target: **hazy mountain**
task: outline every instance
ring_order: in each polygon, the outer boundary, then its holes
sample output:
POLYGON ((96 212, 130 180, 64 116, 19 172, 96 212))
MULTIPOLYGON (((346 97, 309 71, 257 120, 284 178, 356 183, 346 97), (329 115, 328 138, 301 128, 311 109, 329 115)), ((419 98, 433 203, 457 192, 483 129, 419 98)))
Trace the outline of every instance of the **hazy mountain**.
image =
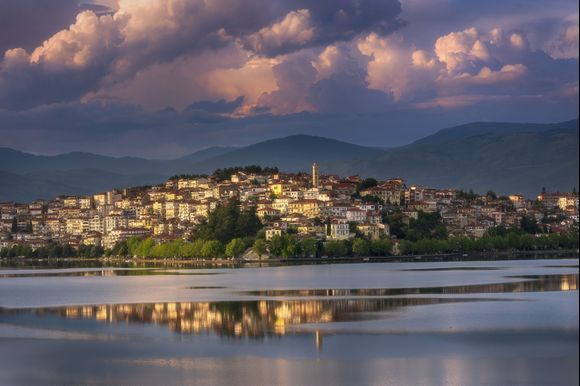
POLYGON ((110 189, 159 183, 165 180, 167 176, 151 174, 124 175, 96 169, 75 169, 63 171, 41 171, 23 174, 17 174, 4 171, 0 171, 0 201, 18 201, 25 202, 43 198, 50 198, 65 194, 89 194, 110 189))
POLYGON ((496 134, 500 135, 522 133, 534 133, 558 129, 578 129, 578 119, 563 122, 546 124, 522 123, 486 122, 475 122, 449 128, 443 129, 434 134, 415 141, 412 145, 435 144, 442 144, 480 135, 489 134, 496 134))
POLYGON ((258 164, 264 166, 276 166, 285 171, 309 171, 313 162, 332 162, 347 159, 353 161, 360 159, 370 159, 381 154, 383 150, 356 145, 332 139, 307 135, 294 135, 287 137, 269 140, 231 151, 219 156, 209 158, 192 167, 189 171, 209 173, 218 168, 232 166, 258 164))
POLYGON ((120 173, 133 173, 154 169, 159 161, 153 161, 139 158, 129 157, 123 157, 117 158, 81 152, 74 152, 53 156, 34 155, 6 148, 0 148, 0 170, 5 170, 16 173, 22 173, 55 170, 85 169, 90 168, 103 170, 120 173))
POLYGON ((170 164, 174 167, 182 167, 200 162, 210 158, 222 155, 237 149, 236 147, 210 147, 182 157, 168 162, 170 164))
POLYGON ((176 170, 193 166, 207 159, 224 154, 237 148, 234 147, 212 147, 172 160, 152 160, 134 157, 112 157, 82 152, 74 152, 53 156, 34 155, 7 148, 0 148, 0 170, 5 170, 14 173, 24 173, 46 171, 64 171, 82 169, 96 169, 109 172, 129 175, 147 173, 158 173, 166 176, 176 170))
POLYGON ((543 186, 550 190, 569 190, 578 184, 578 120, 552 124, 474 123, 442 130, 430 136, 403 147, 384 149, 366 147, 317 136, 297 135, 262 142, 241 148, 213 147, 173 160, 151 160, 129 157, 116 158, 86 153, 71 153, 55 156, 38 156, 0 147, 0 201, 9 200, 27 201, 38 198, 48 198, 63 194, 83 194, 119 187, 160 183, 173 174, 184 173, 209 173, 218 168, 256 164, 264 166, 277 166, 283 171, 309 171, 313 161, 320 163, 322 173, 355 174, 385 178, 400 176, 412 183, 441 187, 471 188, 481 192, 491 189, 501 193, 520 192, 530 196, 537 194, 543 186))
MULTIPOLYGON (((562 129, 537 130, 502 133, 494 132, 482 134, 478 132, 471 136, 449 136, 448 142, 434 141, 419 141, 404 147, 388 150, 372 160, 355 164, 346 162, 321 165, 334 172, 344 174, 358 173, 381 178, 400 176, 410 182, 437 187, 451 187, 469 189, 484 192, 490 189, 502 194, 519 192, 531 197, 539 193, 542 187, 552 190, 571 190, 574 186, 578 187, 579 158, 578 147, 578 120, 574 124, 561 125, 562 129)), ((437 140, 438 133, 433 136, 437 140)))

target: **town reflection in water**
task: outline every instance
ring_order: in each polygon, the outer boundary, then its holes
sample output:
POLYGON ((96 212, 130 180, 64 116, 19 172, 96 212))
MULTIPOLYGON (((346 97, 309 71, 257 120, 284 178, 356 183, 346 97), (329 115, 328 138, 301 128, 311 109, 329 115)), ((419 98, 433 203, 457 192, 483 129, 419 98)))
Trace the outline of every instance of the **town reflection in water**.
MULTIPOLYGON (((199 334, 212 332, 221 336, 257 338, 269 335, 282 335, 286 333, 289 326, 311 323, 315 324, 389 317, 388 312, 395 312, 405 307, 436 304, 495 300, 512 301, 508 299, 454 297, 389 297, 389 295, 442 294, 454 295, 484 293, 550 291, 576 291, 578 287, 578 274, 561 275, 521 276, 513 277, 523 281, 491 284, 443 287, 382 289, 331 289, 254 291, 253 295, 268 296, 301 296, 306 298, 281 300, 265 299, 246 301, 208 302, 177 302, 142 304, 124 304, 77 306, 23 310, 0 309, 0 316, 7 316, 28 312, 40 317, 47 316, 57 316, 69 319, 90 319, 106 323, 149 324, 164 326, 175 332, 183 334, 199 334), (368 298, 342 298, 348 296, 356 296, 368 298), (323 297, 322 299, 309 299, 310 296, 323 297)), ((317 348, 322 344, 322 337, 318 335, 316 339, 317 348)))
POLYGON ((243 294, 266 297, 353 297, 416 295, 455 295, 489 293, 537 292, 558 291, 572 291, 578 289, 578 274, 560 274, 556 275, 507 276, 520 281, 513 282, 435 287, 399 288, 377 288, 355 289, 295 289, 283 290, 277 289, 253 291, 245 291, 243 294))
MULTIPOLYGON (((199 334, 213 332, 220 336, 258 338, 270 335, 285 335, 289 326, 310 323, 325 323, 366 319, 373 319, 373 313, 395 311, 405 307, 421 305, 479 301, 484 299, 425 298, 389 298, 385 299, 346 299, 277 301, 273 300, 214 302, 179 302, 140 304, 121 304, 41 308, 29 310, 16 310, 0 309, 0 316, 6 316, 29 312, 38 317, 58 316, 69 319, 90 319, 106 323, 151 324, 166 326, 172 331, 183 334, 199 334)), ((317 338, 317 346, 321 345, 321 336, 317 338)))
POLYGON ((186 275, 191 276, 216 275, 220 274, 219 272, 187 271, 172 270, 148 268, 144 268, 142 269, 96 269, 90 270, 50 272, 51 271, 38 270, 38 272, 20 272, 4 273, 0 274, 0 279, 13 278, 46 277, 104 277, 127 276, 141 276, 164 275, 186 275))

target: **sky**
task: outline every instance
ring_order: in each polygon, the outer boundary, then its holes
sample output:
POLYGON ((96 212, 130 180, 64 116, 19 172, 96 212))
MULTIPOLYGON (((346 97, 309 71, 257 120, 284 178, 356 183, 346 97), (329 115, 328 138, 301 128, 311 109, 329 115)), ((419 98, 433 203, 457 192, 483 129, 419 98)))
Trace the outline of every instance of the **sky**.
POLYGON ((578 79, 579 13, 577 0, 489 0, 84 0, 1 0, 0 5, 0 146, 45 155, 81 150, 106 155, 170 159, 212 146, 240 146, 299 133, 323 136, 364 145, 387 147, 404 145, 443 128, 475 121, 555 122, 578 118, 578 79))

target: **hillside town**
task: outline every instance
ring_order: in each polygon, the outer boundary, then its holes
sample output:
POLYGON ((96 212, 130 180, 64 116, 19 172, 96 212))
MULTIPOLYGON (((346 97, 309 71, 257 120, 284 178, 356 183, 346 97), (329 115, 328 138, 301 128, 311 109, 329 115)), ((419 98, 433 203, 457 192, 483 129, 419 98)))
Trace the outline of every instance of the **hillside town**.
POLYGON ((35 250, 52 243, 74 247, 96 246, 108 251, 119 243, 132 238, 150 239, 159 244, 180 240, 193 240, 196 230, 218 206, 234 201, 243 211, 252 207, 260 221, 265 241, 290 233, 297 238, 313 238, 319 241, 350 240, 359 237, 369 240, 388 239, 393 245, 393 253, 398 254, 396 246, 403 236, 400 229, 429 214, 436 217, 445 238, 461 237, 480 238, 496 227, 517 228, 528 222, 534 224, 539 234, 568 232, 578 221, 578 192, 542 192, 532 200, 520 194, 500 196, 491 191, 482 195, 455 189, 439 189, 417 185, 408 185, 401 177, 382 181, 356 176, 341 177, 336 175, 321 174, 315 162, 310 173, 283 173, 276 168, 244 167, 217 170, 213 175, 175 176, 160 185, 117 189, 90 195, 66 196, 26 203, 0 202, 0 250, 24 244, 35 250))

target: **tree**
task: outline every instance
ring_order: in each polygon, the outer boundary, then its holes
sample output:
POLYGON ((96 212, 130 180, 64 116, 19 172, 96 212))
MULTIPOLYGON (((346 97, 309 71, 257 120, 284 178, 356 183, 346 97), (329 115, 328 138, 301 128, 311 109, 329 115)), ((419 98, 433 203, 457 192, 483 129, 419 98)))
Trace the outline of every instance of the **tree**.
POLYGON ((541 233, 541 229, 538 224, 535 218, 529 217, 524 215, 520 221, 520 226, 522 230, 529 234, 534 234, 541 233))
POLYGON ((372 195, 364 195, 366 196, 362 197, 362 202, 366 203, 370 203, 370 202, 378 204, 383 204, 383 200, 381 200, 378 196, 372 195))
POLYGON ((327 255, 329 256, 336 257, 347 256, 349 251, 348 252, 348 247, 346 243, 344 241, 340 240, 330 240, 332 241, 327 241, 324 245, 324 249, 327 255))
POLYGON ((245 245, 244 241, 240 238, 234 238, 227 244, 225 248, 225 252, 226 256, 236 258, 240 256, 244 253, 245 249, 245 245))
POLYGON ((272 254, 276 256, 281 256, 283 251, 285 247, 285 240, 284 236, 280 235, 274 235, 270 240, 270 245, 269 249, 272 254))
POLYGON ((207 219, 197 227, 196 234, 197 237, 205 240, 218 240, 223 243, 227 243, 232 239, 237 237, 240 238, 250 236, 254 237, 262 225, 256 214, 255 206, 241 212, 238 200, 230 200, 227 204, 219 205, 214 211, 210 213, 207 219))
POLYGON ((306 238, 306 239, 301 240, 300 245, 302 252, 305 257, 316 257, 316 256, 318 252, 318 241, 314 238, 306 238))
POLYGON ((141 241, 137 247, 134 253, 136 255, 142 257, 147 257, 150 253, 151 250, 155 244, 153 240, 151 238, 147 238, 147 239, 141 241))
POLYGON ((287 258, 285 259, 296 257, 300 254, 301 250, 300 249, 300 245, 297 241, 295 237, 291 235, 286 235, 285 238, 285 246, 282 252, 282 257, 287 258))
POLYGON ((358 192, 374 187, 378 185, 378 181, 376 179, 372 178, 367 178, 359 183, 358 182, 357 188, 357 192, 358 192))
POLYGON ((266 254, 267 250, 267 245, 264 239, 257 239, 254 243, 252 248, 256 254, 261 257, 262 255, 266 254))
POLYGON ((437 213, 427 213, 420 211, 417 219, 411 219, 409 225, 409 229, 404 237, 412 241, 416 241, 421 239, 434 238, 438 238, 443 239, 447 238, 447 231, 444 225, 443 225, 441 216, 437 213))
MULTIPOLYGON (((392 250, 392 245, 391 241, 385 238, 381 238, 381 239, 372 240, 370 244, 370 250, 373 255, 381 256, 385 256, 390 254, 392 250)), ((353 248, 354 250, 354 245, 353 248)))
POLYGON ((201 253, 202 257, 208 258, 215 257, 219 257, 223 252, 223 245, 220 241, 216 240, 208 240, 210 241, 205 241, 202 248, 201 249, 201 253))
POLYGON ((390 233, 398 238, 405 238, 406 227, 403 221, 402 214, 401 212, 390 213, 387 211, 383 211, 382 216, 382 222, 388 224, 390 228, 390 233))
POLYGON ((352 247, 352 252, 357 256, 368 256, 370 251, 370 247, 369 243, 366 239, 360 238, 358 238, 354 240, 352 247))

